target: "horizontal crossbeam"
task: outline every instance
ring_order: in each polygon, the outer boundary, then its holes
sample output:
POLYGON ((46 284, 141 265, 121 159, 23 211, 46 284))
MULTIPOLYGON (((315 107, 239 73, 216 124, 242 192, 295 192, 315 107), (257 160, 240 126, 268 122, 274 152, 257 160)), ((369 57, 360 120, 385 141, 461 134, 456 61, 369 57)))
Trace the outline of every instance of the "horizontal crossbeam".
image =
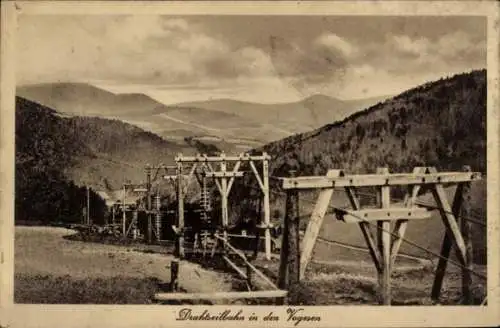
POLYGON ((384 208, 382 209, 366 209, 362 210, 352 211, 337 209, 335 211, 336 216, 338 220, 341 220, 347 223, 356 223, 368 221, 396 220, 405 219, 426 219, 431 217, 430 211, 426 209, 418 208, 384 208))
POLYGON ((355 175, 350 175, 339 177, 313 176, 289 178, 283 178, 283 189, 304 189, 327 188, 355 187, 368 186, 406 185, 419 185, 441 183, 452 183, 467 182, 481 179, 481 173, 477 172, 439 172, 441 173, 423 174, 377 174, 355 175))
POLYGON ((234 299, 257 298, 275 298, 286 297, 288 291, 284 290, 270 290, 268 291, 255 291, 233 292, 225 292, 203 293, 157 293, 154 298, 161 301, 174 300, 186 300, 203 299, 207 300, 224 299, 234 299))
POLYGON ((184 156, 178 155, 175 159, 176 162, 220 162, 224 161, 228 162, 241 161, 254 161, 265 160, 269 160, 272 158, 266 153, 261 155, 257 155, 241 154, 237 156, 208 156, 204 155, 192 156, 184 156))
POLYGON ((206 172, 202 174, 206 177, 213 177, 217 178, 226 177, 242 177, 244 174, 244 172, 231 172, 225 171, 227 172, 216 171, 218 172, 206 172))

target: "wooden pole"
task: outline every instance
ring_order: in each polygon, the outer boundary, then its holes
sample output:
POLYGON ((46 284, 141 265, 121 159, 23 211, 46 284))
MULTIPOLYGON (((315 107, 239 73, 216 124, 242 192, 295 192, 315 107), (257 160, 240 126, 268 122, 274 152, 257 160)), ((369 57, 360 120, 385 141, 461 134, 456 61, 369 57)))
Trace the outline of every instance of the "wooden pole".
MULTIPOLYGON (((473 271, 473 249, 471 231, 471 223, 466 219, 470 217, 471 211, 471 182, 467 182, 463 183, 462 196, 462 204, 460 212, 460 226, 465 245, 466 252, 464 269, 462 267, 462 296, 464 305, 472 305, 472 296, 471 292, 472 280, 471 272, 473 271)), ((467 172, 471 172, 470 166, 464 166, 463 171, 467 172)))
MULTIPOLYGON (((390 221, 377 221, 378 230, 377 232, 379 247, 379 251, 381 255, 382 265, 381 264, 382 271, 379 275, 379 284, 381 288, 380 298, 380 303, 384 305, 391 305, 391 238, 391 226, 390 221)), ((380 189, 380 204, 381 208, 390 208, 390 186, 382 186, 380 189)), ((377 168, 377 174, 388 174, 389 172, 388 168, 377 168)))
POLYGON ((159 192, 159 189, 156 195, 155 202, 156 204, 155 229, 156 240, 159 242, 161 239, 161 223, 162 225, 161 218, 162 218, 161 211, 161 200, 159 192))
POLYGON ((126 185, 124 182, 123 186, 122 205, 122 225, 123 237, 126 238, 126 206, 125 202, 126 196, 125 198, 126 192, 126 185))
MULTIPOLYGON (((269 175, 268 160, 264 158, 263 163, 263 187, 264 199, 264 214, 265 236, 265 254, 266 260, 271 260, 271 244, 270 221, 270 216, 269 183, 269 175)), ((266 153, 263 153, 264 157, 268 157, 266 153)))
POLYGON ((171 267, 170 265, 171 271, 170 290, 172 292, 176 292, 178 289, 178 281, 179 265, 179 261, 175 260, 174 260, 172 261, 171 262, 171 267))
MULTIPOLYGON (((441 252, 441 257, 439 260, 432 289, 431 299, 435 302, 439 300, 440 293, 448 260, 452 246, 455 245, 457 257, 461 264, 467 267, 467 249, 462 232, 456 219, 459 215, 464 201, 463 193, 465 185, 462 183, 458 184, 452 206, 450 206, 442 183, 437 183, 433 186, 432 191, 433 195, 440 210, 442 219, 445 226, 445 234, 442 245, 441 252)), ((427 168, 431 173, 435 173, 437 169, 433 168, 427 168)))
MULTIPOLYGON (((182 170, 183 172, 182 162, 178 161, 177 164, 177 199, 178 205, 177 226, 178 232, 177 236, 176 249, 177 247, 176 254, 181 259, 185 257, 184 247, 184 194, 183 181, 182 170)), ((178 156, 181 157, 181 155, 178 156)))
MULTIPOLYGON (((285 216, 280 261, 279 288, 288 290, 293 286, 299 282, 300 276, 300 252, 299 217, 298 190, 294 189, 287 190, 285 216)), ((296 173, 295 169, 290 171, 290 176, 294 177, 296 173)))
POLYGON ((152 221, 151 212, 152 208, 151 181, 151 167, 147 165, 146 170, 146 177, 147 201, 147 206, 146 211, 147 209, 147 240, 148 244, 152 244, 152 221))
MULTIPOLYGON (((229 221, 228 214, 228 206, 227 183, 227 178, 223 176, 221 179, 221 205, 222 217, 223 237, 226 241, 227 239, 227 230, 229 221)), ((227 168, 224 152, 221 155, 220 171, 224 173, 226 172, 227 168)), ((223 247, 225 250, 226 246, 225 243, 224 243, 223 247)))
POLYGON ((88 185, 87 188, 87 225, 89 225, 91 224, 90 213, 90 190, 88 185))

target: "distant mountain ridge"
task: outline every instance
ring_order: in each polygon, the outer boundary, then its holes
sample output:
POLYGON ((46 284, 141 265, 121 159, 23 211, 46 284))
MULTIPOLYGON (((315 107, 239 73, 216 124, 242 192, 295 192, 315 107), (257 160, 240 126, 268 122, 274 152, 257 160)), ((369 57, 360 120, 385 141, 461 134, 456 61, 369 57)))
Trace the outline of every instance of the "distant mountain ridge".
POLYGON ((298 102, 278 104, 263 104, 224 99, 166 105, 146 95, 138 93, 122 94, 115 94, 85 83, 53 83, 17 87, 17 95, 70 115, 89 116, 118 119, 133 124, 171 140, 178 140, 179 136, 186 137, 199 137, 204 135, 217 136, 223 141, 212 143, 227 152, 231 152, 276 140, 300 132, 305 132, 337 120, 376 102, 380 98, 363 100, 345 101, 321 95, 314 95, 298 102))

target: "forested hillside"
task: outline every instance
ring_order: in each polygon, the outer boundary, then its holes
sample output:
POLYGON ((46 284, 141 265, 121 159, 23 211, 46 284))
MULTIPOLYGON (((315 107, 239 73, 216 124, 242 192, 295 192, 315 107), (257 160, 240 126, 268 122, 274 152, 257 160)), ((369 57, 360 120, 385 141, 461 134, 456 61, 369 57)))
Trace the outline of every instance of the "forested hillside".
POLYGON ((440 170, 459 170, 465 164, 471 166, 473 170, 486 172, 486 70, 456 75, 452 77, 429 83, 407 91, 391 99, 354 114, 341 121, 330 124, 309 133, 298 134, 277 142, 271 143, 256 151, 266 150, 274 157, 270 167, 272 175, 287 175, 284 171, 286 160, 293 158, 299 163, 299 175, 325 174, 328 168, 343 168, 351 172, 367 173, 375 171, 376 167, 387 166, 393 172, 409 172, 416 165, 436 166, 440 170))
MULTIPOLYGON (((69 221, 80 221, 82 216, 82 210, 85 205, 85 184, 95 190, 118 189, 127 180, 133 183, 139 183, 145 180, 144 165, 149 164, 168 163, 172 164, 175 156, 179 152, 190 154, 198 152, 199 144, 188 147, 164 140, 156 135, 121 121, 90 117, 66 117, 51 109, 20 97, 16 97, 16 219, 23 220, 51 221, 62 219, 69 221)), ((102 217, 103 205, 102 200, 92 191, 92 211, 95 217, 102 217)))
MULTIPOLYGON (((328 169, 341 168, 351 173, 373 173, 377 167, 389 167, 391 172, 411 172, 414 166, 435 166, 439 170, 461 170, 463 165, 470 165, 474 171, 486 172, 486 70, 481 70, 457 75, 449 78, 431 82, 407 91, 393 98, 356 113, 341 121, 329 124, 311 132, 295 135, 253 150, 254 153, 268 152, 272 158, 270 162, 270 175, 275 177, 288 176, 291 163, 296 167, 298 176, 313 175, 324 175, 328 169)), ((260 196, 256 181, 251 177, 247 177, 234 185, 231 197, 238 200, 234 210, 233 218, 237 219, 248 209, 255 207, 260 196), (239 187, 242 182, 245 187, 239 187)), ((274 192, 271 197, 273 211, 277 213, 284 210, 284 198, 275 192, 280 190, 279 180, 271 179, 270 184, 274 192)))

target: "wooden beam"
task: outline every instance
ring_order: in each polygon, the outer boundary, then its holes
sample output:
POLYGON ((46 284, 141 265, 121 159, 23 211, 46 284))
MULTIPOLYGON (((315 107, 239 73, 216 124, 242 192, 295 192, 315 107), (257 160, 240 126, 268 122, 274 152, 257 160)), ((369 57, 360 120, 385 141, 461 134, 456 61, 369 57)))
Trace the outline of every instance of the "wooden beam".
POLYGON ((238 177, 242 177, 244 174, 244 172, 206 172, 204 175, 207 177, 212 178, 212 177, 216 178, 220 178, 224 177, 227 178, 238 177))
POLYGON ((203 299, 207 300, 226 299, 233 299, 256 298, 267 298, 286 297, 288 292, 285 290, 270 290, 266 291, 256 291, 234 292, 226 292, 204 293, 159 293, 155 294, 154 298, 160 301, 183 300, 190 300, 203 299))
POLYGON ((239 268, 235 263, 230 260, 227 256, 223 255, 222 257, 228 265, 232 267, 242 278, 247 280, 248 279, 247 274, 244 273, 242 269, 239 268))
MULTIPOLYGON (((284 224, 284 229, 282 239, 282 244, 280 260, 280 264, 279 287, 283 289, 288 289, 300 281, 300 245, 299 222, 300 218, 299 211, 299 201, 298 190, 287 190, 286 201, 286 206, 284 224)), ((295 176, 295 171, 290 171, 291 176, 295 176)))
MULTIPOLYGON (((329 206, 333 192, 333 189, 325 189, 321 190, 307 226, 302 245, 302 251, 300 261, 300 279, 304 278, 306 269, 311 257, 313 249, 320 231, 323 221, 325 215, 329 206)), ((326 175, 330 177, 340 176, 344 173, 340 170, 329 170, 326 175)))
POLYGON ((178 290, 178 280, 179 266, 179 262, 176 260, 172 260, 170 265, 171 271, 170 287, 170 291, 174 292, 178 290))
MULTIPOLYGON (((238 171, 241 165, 241 161, 238 161, 233 168, 232 173, 238 173, 238 171)), ((229 194, 230 191, 234 182, 235 178, 236 177, 233 177, 229 180, 227 193, 229 194)), ((244 174, 240 175, 243 176, 243 175, 244 174)))
MULTIPOLYGON (((228 201, 227 182, 227 178, 222 176, 221 181, 221 201, 222 221, 223 235, 224 239, 227 239, 227 231, 229 223, 228 201)), ((226 162, 221 160, 220 165, 220 171, 224 173, 226 172, 227 166, 226 162)), ((225 250, 225 242, 223 245, 225 250)))
POLYGON ((403 220, 412 219, 427 219, 431 217, 430 211, 426 209, 417 207, 411 208, 403 208, 395 207, 393 208, 371 209, 366 209, 357 211, 353 211, 340 209, 335 209, 335 213, 338 219, 348 223, 354 223, 376 221, 391 221, 405 219, 403 220))
MULTIPOLYGON (((398 254, 400 248, 408 225, 408 220, 397 220, 394 227, 393 234, 397 236, 392 242, 391 253, 391 267, 394 267, 398 254)), ((410 208, 414 206, 420 189, 420 185, 409 185, 408 188, 407 194, 405 195, 404 204, 406 207, 410 208)), ((426 169, 425 167, 415 167, 413 171, 414 175, 415 174, 425 173, 426 169)))
MULTIPOLYGON (((223 194, 222 187, 220 183, 217 179, 214 179, 215 183, 221 195, 223 194)), ((205 163, 204 162, 203 167, 206 167, 209 171, 213 173, 215 171, 211 165, 210 163, 205 163)))
POLYGON ((457 253, 459 261, 462 265, 466 265, 466 250, 465 243, 461 234, 456 218, 450 205, 449 204, 446 193, 442 184, 435 184, 433 189, 431 189, 437 204, 440 209, 441 216, 444 224, 447 230, 451 233, 450 236, 452 239, 453 243, 457 248, 457 253))
POLYGON ((258 276, 274 289, 278 289, 278 287, 262 272, 254 266, 249 262, 244 254, 229 243, 226 238, 222 238, 216 234, 215 238, 223 243, 227 248, 231 250, 237 255, 241 258, 242 258, 246 265, 250 267, 258 276))
MULTIPOLYGON (((379 250, 382 256, 382 271, 379 275, 379 281, 381 289, 381 304, 386 305, 391 305, 391 238, 390 230, 391 226, 390 221, 378 221, 377 224, 378 228, 377 233, 379 245, 379 250)), ((380 186, 380 196, 382 210, 385 210, 390 207, 390 186, 380 186)), ((389 172, 388 168, 377 168, 377 174, 388 174, 389 172)))
MULTIPOLYGON (((375 241, 369 226, 369 222, 359 222, 359 225, 362 232, 364 238, 367 244, 370 255, 371 256, 377 270, 377 272, 381 272, 382 268, 381 267, 381 256, 376 245, 375 241)), ((345 187, 345 190, 348 196, 351 206, 355 210, 360 210, 361 208, 359 201, 354 191, 353 187, 345 187)))
POLYGON ((347 175, 342 177, 330 178, 319 176, 313 176, 290 178, 283 178, 283 189, 311 189, 324 188, 357 187, 366 186, 407 185, 420 184, 418 185, 441 183, 455 183, 481 180, 481 173, 477 172, 472 172, 468 173, 462 172, 441 172, 432 174, 415 174, 411 173, 395 174, 378 174, 356 175, 347 175))
POLYGON ((177 222, 177 226, 179 230, 176 241, 176 255, 181 259, 185 257, 184 250, 184 194, 182 169, 183 169, 181 162, 178 162, 177 165, 177 199, 178 205, 177 222))
MULTIPOLYGON (((221 156, 208 156, 204 155, 192 156, 186 156, 178 155, 175 159, 176 162, 218 162, 222 161, 221 156)), ((270 156, 264 153, 263 155, 255 155, 241 154, 238 156, 224 156, 224 160, 228 162, 245 161, 253 161, 270 160, 271 158, 270 156)))
POLYGON ((255 165, 253 161, 250 161, 249 164, 260 187, 263 192, 264 188, 264 185, 262 179, 261 179, 257 169, 256 169, 255 165))
MULTIPOLYGON (((463 304, 468 305, 472 305, 472 293, 471 289, 472 283, 472 278, 471 273, 474 269, 473 264, 473 248, 471 230, 471 223, 466 219, 470 217, 471 211, 471 184, 466 182, 462 184, 462 206, 460 207, 459 218, 460 226, 462 237, 463 235, 466 250, 465 255, 465 265, 462 269, 462 292, 463 304)), ((470 172, 471 170, 469 166, 465 166, 464 171, 470 172)))
POLYGON ((263 204, 264 224, 266 227, 264 231, 265 243, 265 257, 267 260, 271 260, 271 233, 270 229, 271 225, 270 218, 271 217, 270 210, 270 200, 269 198, 270 194, 269 185, 269 164, 267 159, 264 159, 262 164, 263 178, 263 204))

